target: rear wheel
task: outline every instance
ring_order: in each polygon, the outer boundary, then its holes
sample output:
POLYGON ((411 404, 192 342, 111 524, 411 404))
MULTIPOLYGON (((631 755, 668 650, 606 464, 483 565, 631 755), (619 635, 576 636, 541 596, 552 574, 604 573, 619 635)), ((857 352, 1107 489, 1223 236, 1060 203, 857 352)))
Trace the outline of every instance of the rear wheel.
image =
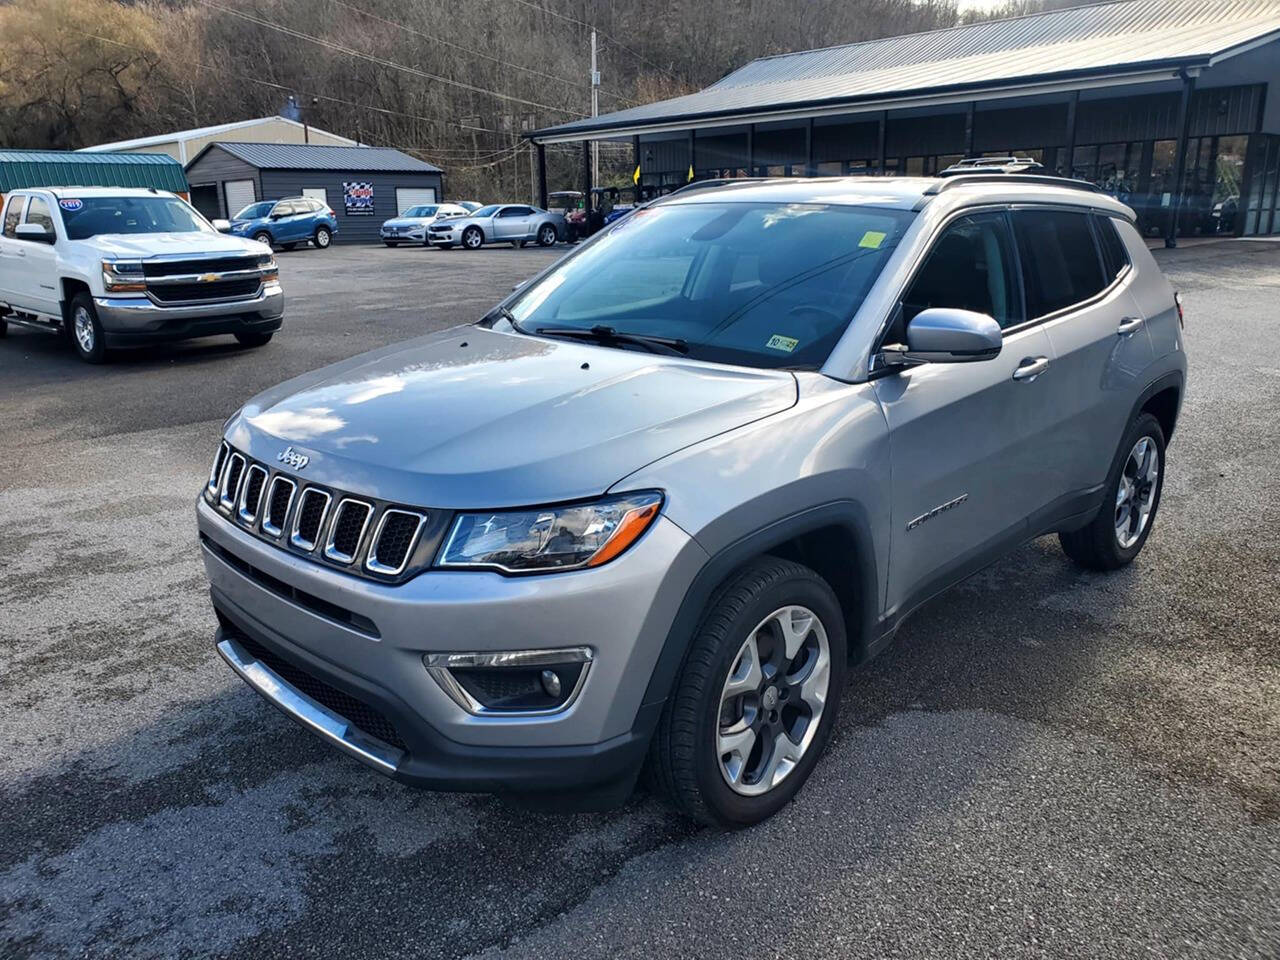
POLYGON ((470 250, 476 250, 481 248, 484 242, 484 237, 480 227, 470 226, 465 229, 462 235, 462 242, 465 247, 470 250))
POLYGON ((1088 569, 1104 571, 1114 570, 1131 562, 1142 549, 1153 527, 1161 496, 1165 457, 1165 439, 1159 420, 1149 413, 1143 413, 1132 423, 1121 444, 1121 459, 1113 467, 1106 484, 1103 503, 1096 517, 1086 526, 1078 530, 1060 533, 1059 538, 1064 552, 1077 564, 1088 569))
POLYGON ((72 345, 80 359, 87 363, 96 364, 101 363, 105 357, 105 339, 91 296, 84 291, 74 296, 70 304, 68 315, 69 320, 68 329, 72 345))
POLYGON ((249 331, 247 332, 237 332, 235 336, 238 342, 242 345, 248 347, 260 347, 270 342, 273 336, 273 332, 259 332, 249 331))
POLYGON ((318 226, 313 236, 313 242, 318 249, 326 249, 330 246, 332 234, 329 228, 325 226, 318 226))
POLYGON ((550 224, 545 224, 539 228, 537 235, 537 241, 540 246, 547 247, 555 244, 557 237, 557 232, 555 227, 550 224))
POLYGON ((748 826, 769 817, 793 798, 811 773, 831 734, 845 675, 847 647, 840 605, 829 585, 811 569, 788 560, 764 557, 744 569, 716 593, 704 614, 671 698, 667 701, 649 753, 650 772, 668 798, 687 815, 706 823, 729 828, 748 826))

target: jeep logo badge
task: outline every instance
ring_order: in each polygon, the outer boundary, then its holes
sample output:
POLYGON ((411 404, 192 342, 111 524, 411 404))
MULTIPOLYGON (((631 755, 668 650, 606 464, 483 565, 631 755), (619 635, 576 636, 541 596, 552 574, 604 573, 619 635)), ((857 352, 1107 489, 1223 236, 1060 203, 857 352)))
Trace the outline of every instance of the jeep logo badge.
POLYGON ((297 470, 301 470, 305 468, 309 462, 309 456, 295 452, 291 445, 277 455, 277 460, 287 466, 297 470))

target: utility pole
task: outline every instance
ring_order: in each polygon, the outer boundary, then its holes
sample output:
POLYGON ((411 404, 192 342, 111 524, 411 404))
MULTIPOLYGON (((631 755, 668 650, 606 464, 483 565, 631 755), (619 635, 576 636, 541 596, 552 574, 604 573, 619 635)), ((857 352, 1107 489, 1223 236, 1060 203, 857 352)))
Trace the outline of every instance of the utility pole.
MULTIPOLYGON (((598 69, 597 54, 597 32, 592 28, 591 35, 591 114, 592 118, 598 117, 599 107, 599 91, 601 76, 598 69)), ((592 184, 599 184, 598 162, 599 158, 599 142, 592 140, 592 184)), ((586 199, 588 206, 590 202, 589 195, 586 199)))

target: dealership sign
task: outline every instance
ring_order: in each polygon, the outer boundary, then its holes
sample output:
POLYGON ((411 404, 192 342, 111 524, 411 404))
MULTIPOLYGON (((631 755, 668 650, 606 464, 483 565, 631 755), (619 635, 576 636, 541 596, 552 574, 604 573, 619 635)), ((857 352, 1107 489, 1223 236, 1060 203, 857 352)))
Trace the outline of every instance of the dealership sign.
POLYGON ((347 215, 373 215, 374 211, 373 200, 373 186, 371 182, 364 181, 360 182, 343 182, 345 211, 347 215))

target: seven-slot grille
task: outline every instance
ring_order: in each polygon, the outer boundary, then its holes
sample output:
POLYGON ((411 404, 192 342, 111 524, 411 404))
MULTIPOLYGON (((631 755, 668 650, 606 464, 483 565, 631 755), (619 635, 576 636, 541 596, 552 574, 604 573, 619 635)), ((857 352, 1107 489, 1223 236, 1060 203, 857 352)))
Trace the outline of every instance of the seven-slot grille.
POLYGON ((318 555, 330 563, 381 578, 397 577, 408 569, 428 520, 426 513, 393 505, 379 505, 305 482, 246 458, 224 442, 220 445, 211 469, 207 497, 220 511, 263 539, 293 550, 318 555))

